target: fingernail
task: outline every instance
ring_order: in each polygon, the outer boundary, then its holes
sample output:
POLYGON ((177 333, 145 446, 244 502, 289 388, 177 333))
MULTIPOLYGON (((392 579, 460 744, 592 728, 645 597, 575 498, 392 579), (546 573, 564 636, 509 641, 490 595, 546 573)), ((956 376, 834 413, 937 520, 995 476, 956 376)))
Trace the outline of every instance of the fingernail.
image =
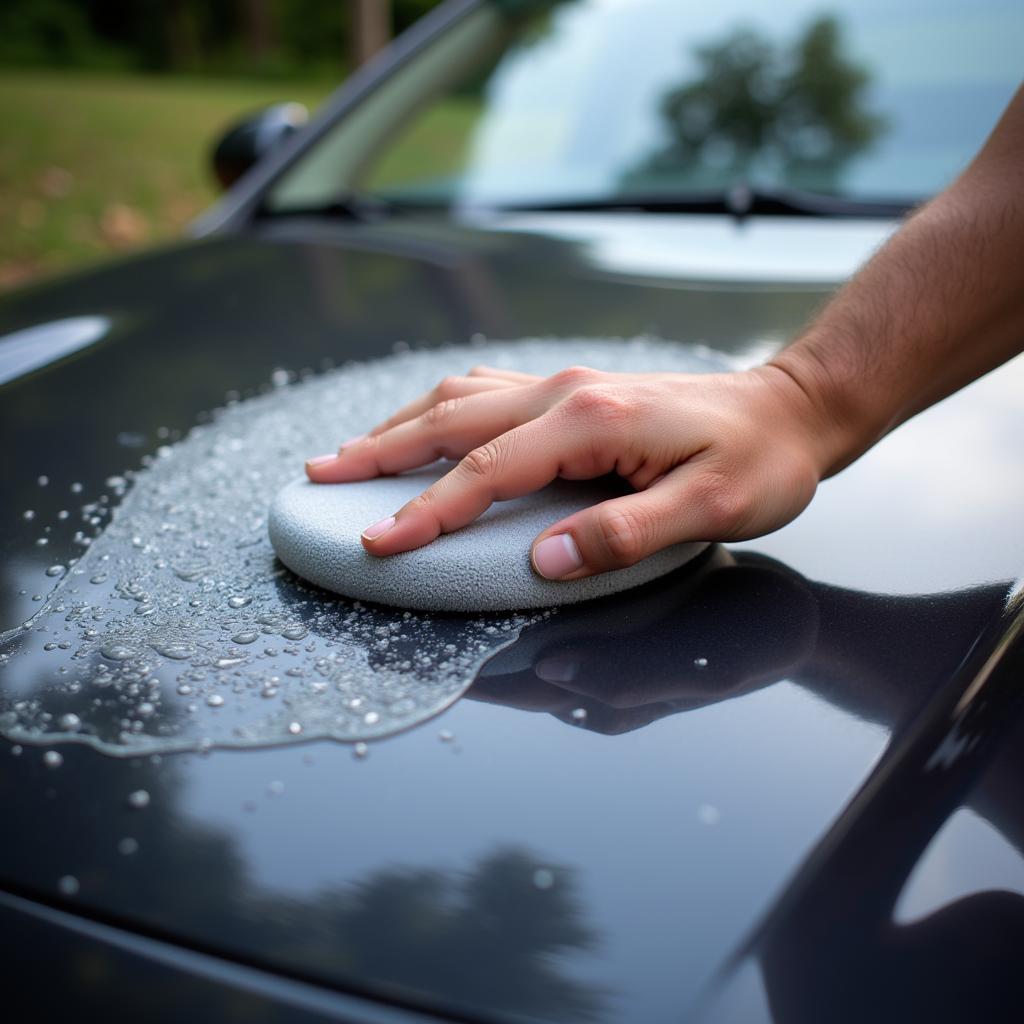
POLYGON ((559 579, 579 569, 583 563, 579 550, 572 536, 568 534, 559 534, 546 538, 535 546, 533 553, 534 566, 540 575, 549 579, 559 579))
POLYGON ((307 459, 305 465, 308 467, 314 467, 324 465, 335 460, 338 456, 335 454, 329 454, 307 459))
POLYGON ((561 656, 553 656, 539 660, 534 667, 535 674, 543 681, 556 684, 572 682, 577 675, 580 667, 577 661, 561 656))
POLYGON ((395 525, 396 520, 394 516, 390 516, 385 519, 373 524, 365 529, 362 533, 363 537, 369 540, 373 540, 381 536, 395 525))
POLYGON ((364 440, 368 435, 364 433, 348 440, 340 445, 339 450, 340 452, 364 440))

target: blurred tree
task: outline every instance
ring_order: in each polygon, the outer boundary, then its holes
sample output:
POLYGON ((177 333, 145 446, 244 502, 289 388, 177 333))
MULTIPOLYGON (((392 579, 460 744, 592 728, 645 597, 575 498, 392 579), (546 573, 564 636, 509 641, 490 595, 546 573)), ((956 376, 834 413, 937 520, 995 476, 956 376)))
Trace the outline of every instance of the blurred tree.
POLYGON ((150 71, 178 71, 307 77, 314 74, 340 78, 353 59, 368 55, 438 4, 438 0, 182 0, 4 0, 0 5, 0 65, 75 67, 119 67, 150 71))
POLYGON ((9 66, 51 64, 68 66, 86 62, 92 55, 109 57, 91 26, 87 13, 71 0, 5 0, 0 6, 0 64, 9 66))
POLYGON ((269 0, 239 0, 239 12, 246 39, 246 50, 255 61, 264 61, 279 46, 276 34, 276 24, 272 16, 269 0))
MULTIPOLYGON (((395 866, 375 871, 346 889, 322 891, 306 910, 308 948, 296 949, 294 933, 281 936, 291 955, 311 966, 336 971, 340 961, 349 975, 395 984, 403 988, 442 995, 457 1005, 498 1005, 515 1017, 577 1021, 603 1019, 608 991, 575 979, 564 963, 576 952, 593 949, 600 936, 586 924, 573 869, 544 862, 525 850, 502 846, 484 854, 465 871, 395 866)), ((272 905, 263 908, 262 921, 277 918, 272 905)))
POLYGON ((353 67, 362 65, 390 41, 392 28, 391 19, 391 0, 348 0, 350 23, 350 56, 353 67))
POLYGON ((669 91, 661 108, 670 142, 628 177, 662 173, 680 174, 701 167, 734 178, 746 178, 758 167, 777 165, 791 182, 804 178, 821 188, 833 182, 845 162, 869 145, 883 129, 883 122, 864 108, 864 93, 871 76, 844 55, 839 22, 830 15, 814 20, 791 48, 781 47, 751 28, 741 28, 694 51, 699 69, 693 79, 669 91))

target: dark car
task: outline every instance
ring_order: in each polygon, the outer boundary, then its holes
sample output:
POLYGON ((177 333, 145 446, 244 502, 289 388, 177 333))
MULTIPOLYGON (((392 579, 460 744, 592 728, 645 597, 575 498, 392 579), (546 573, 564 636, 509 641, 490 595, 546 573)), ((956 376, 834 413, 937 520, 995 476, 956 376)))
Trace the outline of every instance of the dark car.
POLYGON ((822 489, 799 520, 760 541, 710 548, 691 564, 637 590, 554 612, 503 616, 422 615, 346 601, 304 584, 273 559, 263 512, 283 474, 300 475, 306 436, 338 433, 435 366, 459 374, 485 354, 584 349, 652 353, 668 338, 708 366, 750 366, 784 342, 916 204, 943 187, 972 156, 1016 87, 1024 44, 1024 9, 1002 2, 793 4, 451 0, 354 76, 305 128, 281 111, 249 122, 219 149, 221 174, 239 180, 185 242, 8 296, 0 305, 0 418, 4 450, 0 662, 0 973, 6 1019, 462 1021, 989 1021, 1018 1019, 1024 920, 1023 710, 1024 363, 1017 359, 907 424, 822 489))

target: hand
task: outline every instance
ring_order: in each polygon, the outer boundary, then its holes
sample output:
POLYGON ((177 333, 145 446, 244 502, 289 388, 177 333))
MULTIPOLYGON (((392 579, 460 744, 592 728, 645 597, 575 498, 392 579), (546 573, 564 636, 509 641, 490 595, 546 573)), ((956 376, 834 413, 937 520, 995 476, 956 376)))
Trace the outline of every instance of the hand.
POLYGON ((389 518, 367 527, 362 536, 365 549, 381 557, 413 549, 472 522, 495 501, 511 499, 540 489, 556 478, 588 479, 616 472, 635 488, 635 493, 605 501, 550 526, 535 541, 530 555, 536 572, 550 579, 575 579, 629 565, 674 542, 748 539, 781 527, 805 508, 833 457, 828 426, 793 377, 773 365, 748 371, 713 375, 607 373, 577 366, 544 378, 479 366, 464 377, 449 378, 365 435, 343 444, 338 454, 312 459, 305 465, 310 480, 321 483, 349 482, 402 472, 444 458, 461 460, 453 470, 389 518))
POLYGON ((738 556, 717 545, 689 573, 671 575, 613 599, 563 607, 558 615, 530 625, 515 642, 488 661, 464 695, 470 699, 553 715, 566 723, 611 735, 632 731, 664 717, 737 697, 784 679, 807 686, 806 679, 819 680, 813 660, 820 644, 819 601, 813 585, 781 563, 742 551, 738 556), (583 723, 571 713, 581 707, 587 712, 583 723))

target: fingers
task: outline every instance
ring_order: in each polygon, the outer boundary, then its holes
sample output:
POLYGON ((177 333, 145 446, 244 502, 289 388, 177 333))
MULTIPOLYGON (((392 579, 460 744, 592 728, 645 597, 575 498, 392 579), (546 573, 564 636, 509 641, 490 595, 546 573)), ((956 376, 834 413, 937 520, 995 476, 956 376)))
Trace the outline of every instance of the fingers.
POLYGON ((498 377, 482 376, 446 377, 431 391, 408 404, 369 432, 372 435, 380 434, 400 424, 422 415, 435 405, 452 399, 493 390, 513 387, 522 382, 498 377))
POLYGON ((554 444, 559 432, 552 424, 550 414, 532 420, 472 448, 454 469, 391 517, 363 531, 363 545, 375 555, 384 556, 416 548, 472 522, 495 501, 521 496, 539 489, 558 477, 565 452, 554 444))
POLYGON ((543 379, 541 376, 518 371, 498 368, 485 365, 476 365, 469 372, 469 376, 506 380, 512 383, 535 383, 543 379))
POLYGON ((424 413, 383 432, 353 441, 336 456, 328 456, 306 462, 307 475, 315 483, 333 483, 365 480, 381 475, 394 474, 431 463, 441 458, 461 458, 474 449, 511 430, 533 416, 533 411, 523 387, 508 387, 444 401, 427 409, 424 413))
POLYGON ((535 570, 547 579, 571 580, 630 566, 659 550, 679 542, 717 539, 736 528, 739 502, 734 510, 725 506, 729 498, 720 492, 723 486, 704 469, 693 463, 684 463, 643 491, 606 501, 577 513, 544 531, 533 544, 531 559, 535 570))

